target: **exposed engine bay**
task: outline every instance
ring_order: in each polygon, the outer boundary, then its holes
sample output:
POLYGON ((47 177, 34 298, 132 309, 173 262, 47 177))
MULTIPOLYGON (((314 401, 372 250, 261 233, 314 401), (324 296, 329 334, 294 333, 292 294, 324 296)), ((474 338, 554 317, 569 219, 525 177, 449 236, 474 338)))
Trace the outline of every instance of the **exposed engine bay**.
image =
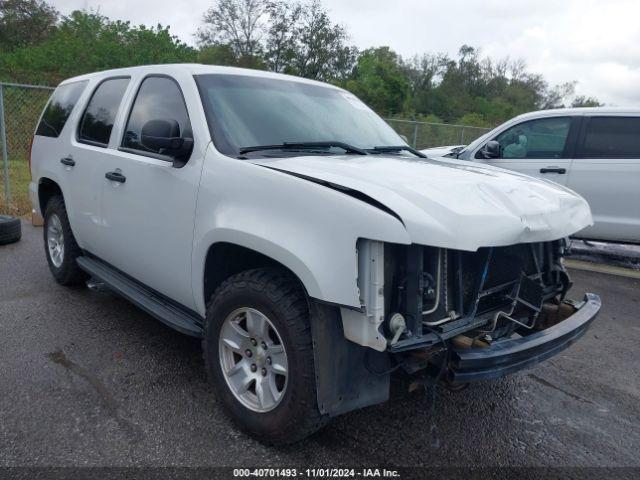
POLYGON ((508 336, 517 331, 522 334, 542 328, 548 323, 546 312, 562 302, 571 284, 561 260, 565 252, 565 240, 552 242, 534 243, 502 247, 490 247, 471 252, 419 246, 385 245, 385 272, 384 285, 385 311, 389 313, 383 327, 388 337, 390 351, 397 352, 428 346, 462 335, 485 342, 508 336), (404 327, 398 315, 404 318, 404 327))
POLYGON ((375 340, 368 343, 372 348, 389 353, 409 371, 417 371, 426 366, 425 362, 445 349, 484 348, 507 338, 522 338, 550 327, 576 312, 576 303, 564 299, 572 283, 561 261, 566 252, 566 240, 481 248, 474 252, 415 245, 401 245, 362 240, 358 243, 359 273, 358 284, 368 320, 364 328, 355 329, 357 317, 343 313, 345 337, 367 346, 367 334, 375 333, 375 340))

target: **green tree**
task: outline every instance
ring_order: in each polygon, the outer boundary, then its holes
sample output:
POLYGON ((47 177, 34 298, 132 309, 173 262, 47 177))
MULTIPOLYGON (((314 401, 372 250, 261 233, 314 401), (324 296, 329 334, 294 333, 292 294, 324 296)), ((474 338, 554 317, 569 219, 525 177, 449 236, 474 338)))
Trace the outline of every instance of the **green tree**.
POLYGON ((299 25, 302 15, 303 7, 301 3, 295 2, 278 1, 270 4, 268 8, 269 18, 269 23, 265 43, 265 56, 269 69, 276 72, 282 72, 290 68, 297 54, 300 29, 299 25))
POLYGON ((432 111, 432 106, 431 104, 436 86, 439 80, 443 64, 441 55, 423 54, 424 55, 414 57, 408 61, 402 64, 404 73, 410 85, 410 104, 408 113, 418 115, 417 111, 423 113, 432 111))
POLYGON ((540 105, 541 109, 563 108, 565 107, 564 102, 567 97, 573 96, 577 82, 573 81, 557 85, 547 90, 540 105))
POLYGON ((597 107, 604 106, 604 104, 600 102, 594 97, 580 96, 576 96, 571 103, 571 107, 597 107))
POLYGON ((202 48, 220 47, 207 53, 205 57, 219 59, 229 64, 228 48, 233 51, 236 59, 234 64, 252 68, 263 68, 319 80, 334 81, 346 78, 350 72, 355 60, 356 50, 347 44, 347 33, 344 27, 332 22, 327 11, 318 0, 311 0, 304 2, 277 0, 217 0, 215 4, 204 13, 203 25, 196 33, 202 48), (216 56, 225 53, 223 57, 216 56))
POLYGON ((129 22, 113 21, 99 14, 82 11, 75 11, 69 16, 63 18, 59 25, 46 40, 37 45, 17 49, 11 52, 0 55, 0 70, 11 76, 20 78, 24 81, 53 83, 67 77, 100 70, 146 64, 184 62, 193 62, 196 58, 196 51, 180 41, 170 33, 169 28, 158 25, 154 27, 139 26, 134 28, 129 22))
POLYGON ((351 77, 346 83, 346 88, 351 91, 378 112, 385 115, 392 115, 404 111, 409 98, 410 86, 409 81, 399 63, 399 58, 397 54, 387 47, 364 50, 359 56, 351 77))
MULTIPOLYGON (((428 113, 435 113, 446 122, 468 122, 473 125, 495 125, 523 112, 540 109, 562 107, 573 94, 575 82, 568 82, 551 88, 541 75, 528 72, 525 64, 522 60, 518 60, 481 58, 479 50, 464 44, 460 49, 457 58, 451 58, 445 55, 436 56, 426 55, 419 62, 415 59, 405 64, 405 69, 411 84, 411 110, 405 113, 418 115, 428 113)), ((575 98, 579 102, 597 102, 597 100, 589 98, 575 98)))
POLYGON ((262 40, 265 30, 269 4, 268 0, 218 0, 203 15, 203 25, 196 34, 201 45, 227 45, 233 49, 237 58, 251 58, 262 54, 262 40))
POLYGON ((0 80, 55 84, 63 78, 93 71, 144 64, 198 61, 202 63, 271 70, 329 82, 344 86, 360 97, 379 113, 388 116, 456 122, 485 126, 494 125, 526 111, 566 106, 595 106, 601 104, 595 97, 575 96, 575 81, 551 87, 540 74, 529 71, 522 60, 483 58, 480 49, 464 44, 455 56, 428 53, 405 60, 388 47, 370 48, 360 53, 350 43, 346 27, 334 22, 320 0, 216 0, 203 15, 203 23, 197 34, 199 48, 195 49, 182 42, 161 25, 150 27, 107 18, 95 12, 77 11, 63 18, 44 0, 0 0, 0 80))
POLYGON ((0 53, 40 43, 48 37, 55 28, 58 18, 58 11, 43 0, 0 0, 0 53))
POLYGON ((213 45, 207 45, 200 48, 197 55, 197 60, 199 63, 216 65, 231 66, 238 66, 238 58, 236 53, 230 45, 224 44, 215 44, 213 45))
POLYGON ((332 22, 327 11, 318 0, 311 0, 310 2, 302 5, 300 17, 293 36, 291 59, 283 70, 288 73, 322 81, 341 80, 345 79, 351 71, 355 60, 357 49, 347 44, 348 35, 344 27, 332 22))
POLYGON ((197 62, 205 64, 228 66, 233 66, 245 68, 259 69, 263 70, 268 68, 263 57, 257 55, 249 56, 238 56, 232 47, 227 44, 215 44, 201 47, 197 53, 197 62))
POLYGON ((487 127, 491 125, 487 121, 482 114, 475 112, 466 114, 456 121, 457 124, 473 126, 480 127, 487 127))

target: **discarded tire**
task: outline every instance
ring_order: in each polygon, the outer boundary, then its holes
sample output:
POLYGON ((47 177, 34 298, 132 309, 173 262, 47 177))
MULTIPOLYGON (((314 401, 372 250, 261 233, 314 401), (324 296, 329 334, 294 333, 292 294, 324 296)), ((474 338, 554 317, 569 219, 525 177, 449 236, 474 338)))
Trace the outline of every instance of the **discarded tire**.
POLYGON ((21 221, 17 218, 5 215, 0 215, 0 245, 10 244, 19 241, 21 238, 21 221))

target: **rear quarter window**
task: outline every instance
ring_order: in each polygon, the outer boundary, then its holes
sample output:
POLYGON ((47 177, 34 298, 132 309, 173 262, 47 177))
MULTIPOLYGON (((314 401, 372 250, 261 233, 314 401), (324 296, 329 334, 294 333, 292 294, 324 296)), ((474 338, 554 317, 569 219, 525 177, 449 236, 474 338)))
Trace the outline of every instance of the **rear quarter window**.
POLYGON ((587 125, 585 130, 581 156, 584 158, 629 158, 640 159, 640 117, 619 117, 592 117, 588 119, 587 125))
POLYGON ((44 111, 36 130, 36 135, 51 137, 58 137, 65 125, 76 103, 87 85, 88 81, 81 81, 72 83, 61 85, 54 91, 44 111))

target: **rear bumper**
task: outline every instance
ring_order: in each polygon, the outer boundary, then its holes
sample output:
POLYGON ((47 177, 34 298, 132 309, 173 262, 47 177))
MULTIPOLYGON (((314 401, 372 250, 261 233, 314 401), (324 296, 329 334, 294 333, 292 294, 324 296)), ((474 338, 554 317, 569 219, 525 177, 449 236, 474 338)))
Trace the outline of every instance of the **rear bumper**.
POLYGON ((450 369, 451 381, 459 383, 498 378, 540 362, 558 353, 569 346, 583 335, 597 315, 601 307, 601 301, 598 295, 587 293, 582 303, 574 314, 553 326, 541 331, 522 338, 494 342, 489 348, 453 349, 452 361, 450 369))

